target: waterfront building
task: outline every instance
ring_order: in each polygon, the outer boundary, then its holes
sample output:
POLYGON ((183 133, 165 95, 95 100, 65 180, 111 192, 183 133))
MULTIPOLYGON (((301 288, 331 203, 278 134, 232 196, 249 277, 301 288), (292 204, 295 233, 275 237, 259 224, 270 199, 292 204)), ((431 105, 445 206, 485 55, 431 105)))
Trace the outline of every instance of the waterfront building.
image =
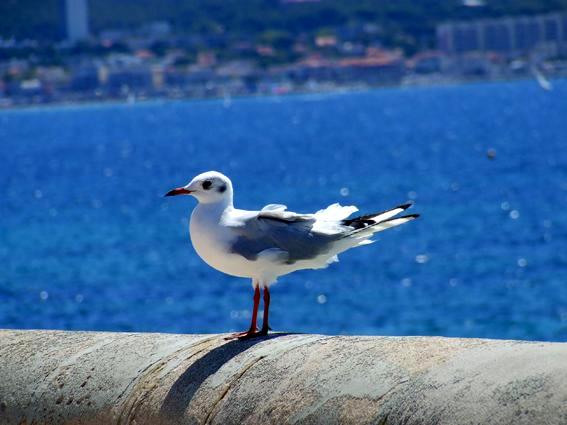
POLYGON ((535 55, 542 59, 560 56, 567 54, 567 13, 554 13, 544 15, 511 17, 477 20, 466 22, 450 22, 442 24, 437 27, 437 49, 449 57, 456 57, 476 53, 496 53, 509 59, 525 56, 535 55))
POLYGON ((88 4, 88 0, 62 0, 63 17, 65 38, 72 43, 87 39, 89 36, 89 27, 88 4))

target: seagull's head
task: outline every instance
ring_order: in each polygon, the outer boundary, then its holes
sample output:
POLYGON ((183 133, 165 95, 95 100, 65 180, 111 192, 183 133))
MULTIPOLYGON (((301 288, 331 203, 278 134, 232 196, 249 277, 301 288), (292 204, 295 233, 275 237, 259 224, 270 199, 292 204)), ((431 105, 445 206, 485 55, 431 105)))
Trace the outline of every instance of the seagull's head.
POLYGON ((198 175, 191 180, 186 186, 181 187, 171 190, 164 195, 166 196, 187 195, 191 195, 198 199, 200 203, 230 202, 232 198, 232 184, 229 178, 219 172, 214 171, 210 171, 198 175))

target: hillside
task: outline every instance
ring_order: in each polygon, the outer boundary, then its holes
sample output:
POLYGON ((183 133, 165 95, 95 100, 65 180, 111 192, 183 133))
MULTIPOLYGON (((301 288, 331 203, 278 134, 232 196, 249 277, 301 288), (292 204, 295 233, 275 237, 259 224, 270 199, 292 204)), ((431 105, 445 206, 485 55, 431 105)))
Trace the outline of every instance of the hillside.
MULTIPOLYGON (((510 0, 488 1, 484 7, 465 7, 460 0, 400 0, 396 1, 378 0, 359 0, 355 2, 336 0, 324 0, 300 3, 275 0, 90 0, 91 25, 94 32, 107 28, 134 28, 144 23, 159 20, 168 20, 178 32, 209 34, 224 34, 230 37, 256 39, 272 31, 294 34, 301 32, 311 33, 340 28, 348 30, 369 22, 376 25, 376 37, 386 45, 402 47, 409 50, 431 46, 434 41, 434 29, 436 24, 447 20, 464 20, 482 17, 542 13, 567 9, 567 0, 510 0)), ((48 40, 57 39, 60 33, 60 0, 3 0, 0 4, 0 36, 48 40)))

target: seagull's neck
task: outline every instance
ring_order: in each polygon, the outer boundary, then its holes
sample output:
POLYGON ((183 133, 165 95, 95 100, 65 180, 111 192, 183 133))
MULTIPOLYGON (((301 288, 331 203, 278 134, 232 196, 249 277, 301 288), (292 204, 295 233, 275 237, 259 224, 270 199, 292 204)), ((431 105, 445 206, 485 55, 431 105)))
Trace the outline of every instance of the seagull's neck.
POLYGON ((222 215, 225 211, 234 209, 232 199, 231 197, 225 197, 225 198, 216 202, 206 203, 199 203, 196 208, 200 214, 205 214, 210 217, 218 217, 222 215))

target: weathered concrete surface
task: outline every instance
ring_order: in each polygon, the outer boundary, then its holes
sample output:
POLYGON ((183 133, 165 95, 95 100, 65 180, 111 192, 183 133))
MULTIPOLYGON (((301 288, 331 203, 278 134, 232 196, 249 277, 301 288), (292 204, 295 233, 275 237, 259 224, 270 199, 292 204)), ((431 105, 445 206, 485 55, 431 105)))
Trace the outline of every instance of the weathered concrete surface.
POLYGON ((277 334, 268 338, 246 341, 225 341, 222 335, 125 334, 46 331, 0 331, 0 424, 68 423, 73 424, 276 424, 291 423, 350 424, 567 424, 567 344, 417 337, 351 337, 277 334))

